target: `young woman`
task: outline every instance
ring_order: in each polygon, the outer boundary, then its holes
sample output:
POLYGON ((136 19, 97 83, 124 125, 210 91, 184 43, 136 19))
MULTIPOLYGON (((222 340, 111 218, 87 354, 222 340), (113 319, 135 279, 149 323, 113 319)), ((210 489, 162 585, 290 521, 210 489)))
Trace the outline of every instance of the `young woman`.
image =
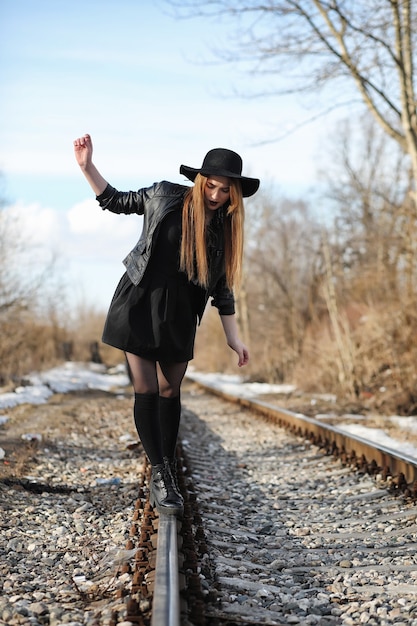
POLYGON ((139 241, 124 260, 126 270, 117 287, 108 312, 103 334, 103 342, 125 351, 134 389, 134 420, 139 437, 152 466, 150 489, 151 504, 160 512, 182 515, 183 501, 177 485, 175 453, 181 413, 180 388, 188 363, 193 357, 195 334, 209 297, 219 312, 227 343, 238 354, 238 366, 244 366, 249 360, 248 350, 239 337, 235 315, 233 289, 239 286, 242 263, 244 209, 242 197, 252 196, 259 188, 259 180, 242 176, 242 160, 236 152, 221 148, 211 150, 206 154, 201 168, 180 167, 180 172, 195 184, 191 187, 163 181, 138 191, 120 192, 107 183, 92 162, 93 146, 89 134, 74 140, 75 156, 101 207, 116 213, 143 215, 143 229, 139 241))

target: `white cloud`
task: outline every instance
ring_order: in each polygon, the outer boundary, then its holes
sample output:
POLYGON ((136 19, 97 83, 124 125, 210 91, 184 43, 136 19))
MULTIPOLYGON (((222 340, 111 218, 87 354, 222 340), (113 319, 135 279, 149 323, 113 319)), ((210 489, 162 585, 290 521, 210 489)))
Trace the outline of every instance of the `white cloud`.
POLYGON ((26 204, 22 202, 18 202, 4 209, 9 219, 10 227, 16 235, 20 235, 21 239, 32 244, 41 244, 47 247, 57 246, 62 252, 70 241, 75 242, 78 237, 93 235, 97 237, 104 233, 115 232, 116 238, 120 230, 117 226, 117 216, 110 214, 107 221, 94 200, 87 200, 75 205, 66 212, 59 211, 43 206, 39 203, 26 204))
POLYGON ((51 208, 46 207, 42 207, 39 203, 23 204, 19 202, 4 209, 5 213, 9 219, 10 228, 15 231, 16 235, 20 239, 36 245, 46 245, 51 248, 58 244, 62 236, 62 223, 58 212, 51 208))
POLYGON ((122 260, 139 238, 142 226, 142 218, 137 215, 129 216, 113 214, 107 211, 102 211, 94 198, 73 205, 68 211, 58 211, 36 203, 30 204, 17 203, 5 209, 5 215, 10 218, 10 235, 17 238, 19 243, 28 242, 28 253, 33 255, 33 246, 36 246, 36 263, 53 255, 59 262, 58 271, 62 272, 63 282, 73 284, 74 292, 77 299, 79 295, 91 297, 98 303, 108 303, 118 279, 124 270, 122 260))
POLYGON ((60 252, 64 256, 75 257, 79 256, 88 257, 98 263, 101 257, 105 262, 115 257, 119 260, 119 256, 114 251, 123 247, 123 253, 127 254, 129 246, 133 246, 139 237, 142 226, 142 217, 137 215, 118 215, 102 210, 94 199, 88 199, 74 205, 67 211, 60 211, 41 206, 39 203, 25 204, 19 202, 6 208, 5 212, 9 217, 12 230, 24 241, 60 252))
POLYGON ((103 211, 99 208, 96 199, 88 199, 74 205, 67 213, 67 218, 71 232, 76 235, 81 235, 111 233, 117 234, 122 226, 122 221, 118 215, 103 211))
POLYGON ((101 209, 94 199, 88 199, 72 206, 66 214, 68 229, 67 251, 74 257, 80 256, 93 261, 97 264, 100 260, 106 261, 113 260, 118 261, 126 255, 139 237, 142 227, 142 217, 137 215, 118 215, 101 209))

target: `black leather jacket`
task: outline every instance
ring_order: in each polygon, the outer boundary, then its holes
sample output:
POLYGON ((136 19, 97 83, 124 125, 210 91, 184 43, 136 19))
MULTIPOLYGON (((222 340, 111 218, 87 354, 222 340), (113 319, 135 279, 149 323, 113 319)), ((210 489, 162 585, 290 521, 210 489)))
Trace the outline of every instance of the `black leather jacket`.
MULTIPOLYGON (((103 210, 109 210, 114 213, 121 214, 136 214, 144 216, 142 233, 137 243, 123 261, 130 279, 136 286, 141 282, 152 253, 154 236, 161 221, 169 212, 182 209, 184 198, 190 187, 163 181, 154 184, 150 187, 141 189, 137 191, 120 192, 109 184, 101 195, 96 198, 103 210)), ((211 250, 210 267, 210 278, 205 297, 202 301, 198 315, 200 321, 209 297, 213 298, 212 304, 217 307, 221 315, 232 315, 235 311, 233 294, 228 288, 226 284, 224 264, 224 231, 220 229, 217 237, 215 248, 211 250)))

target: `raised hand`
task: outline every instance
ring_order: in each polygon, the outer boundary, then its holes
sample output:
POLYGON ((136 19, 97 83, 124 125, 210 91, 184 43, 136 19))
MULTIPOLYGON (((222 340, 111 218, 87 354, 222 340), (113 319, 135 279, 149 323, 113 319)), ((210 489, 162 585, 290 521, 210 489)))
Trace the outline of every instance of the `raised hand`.
POLYGON ((74 140, 74 151, 76 160, 80 168, 95 194, 98 196, 103 192, 107 185, 107 181, 104 179, 95 166, 92 161, 93 147, 91 138, 89 134, 86 134, 81 137, 74 140))
POLYGON ((89 134, 85 134, 85 135, 81 137, 74 140, 74 149, 75 157, 79 166, 83 169, 85 169, 92 163, 93 146, 91 138, 89 134))

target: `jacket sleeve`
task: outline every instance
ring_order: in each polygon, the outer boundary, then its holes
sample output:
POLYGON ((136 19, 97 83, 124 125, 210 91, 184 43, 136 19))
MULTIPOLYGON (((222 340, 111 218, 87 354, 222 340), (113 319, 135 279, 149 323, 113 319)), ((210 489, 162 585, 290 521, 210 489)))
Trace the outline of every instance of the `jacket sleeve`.
POLYGON ((103 210, 108 210, 114 213, 121 214, 135 214, 143 215, 144 211, 144 204, 147 190, 143 189, 136 192, 131 191, 123 192, 117 190, 109 184, 108 184, 103 193, 96 197, 96 199, 103 210))
POLYGON ((235 312, 235 301, 233 292, 227 287, 226 282, 226 278, 224 274, 218 281, 214 289, 212 298, 211 305, 216 307, 220 315, 233 315, 235 312))

